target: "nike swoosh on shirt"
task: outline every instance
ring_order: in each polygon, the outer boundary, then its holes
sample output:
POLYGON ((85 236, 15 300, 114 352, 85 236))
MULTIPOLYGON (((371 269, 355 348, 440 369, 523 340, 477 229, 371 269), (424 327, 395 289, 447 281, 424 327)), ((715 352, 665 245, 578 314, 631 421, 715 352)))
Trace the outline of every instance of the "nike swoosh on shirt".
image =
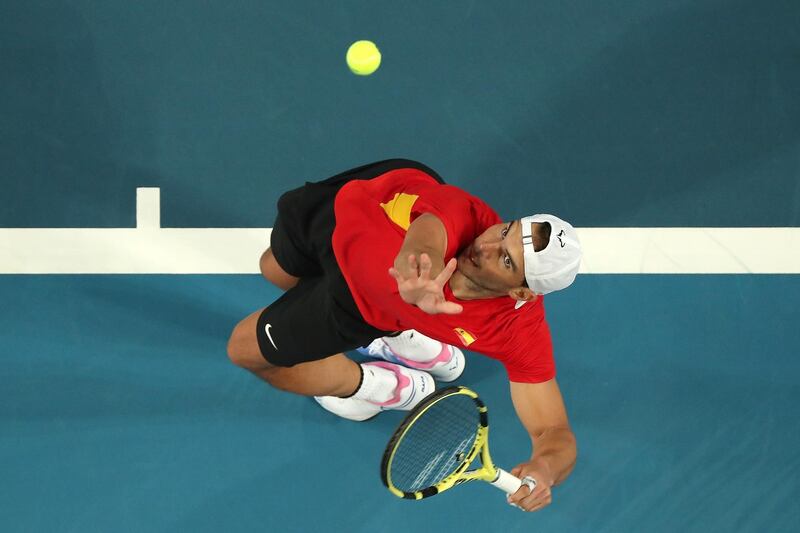
POLYGON ((273 340, 270 333, 271 324, 266 324, 265 329, 266 334, 271 344, 272 344, 276 351, 278 350, 278 349, 273 340))

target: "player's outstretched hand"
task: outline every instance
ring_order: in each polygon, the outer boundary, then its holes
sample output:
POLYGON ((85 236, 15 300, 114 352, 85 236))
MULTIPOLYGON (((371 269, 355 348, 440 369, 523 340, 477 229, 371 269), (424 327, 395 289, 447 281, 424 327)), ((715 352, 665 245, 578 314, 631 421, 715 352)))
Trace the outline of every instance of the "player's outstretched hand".
POLYGON ((401 298, 407 303, 414 305, 429 314, 459 314, 463 309, 461 305, 447 301, 444 297, 443 288, 457 268, 457 260, 453 257, 435 277, 431 278, 432 262, 428 254, 422 253, 418 265, 415 255, 411 254, 408 258, 407 267, 404 272, 400 272, 396 267, 389 268, 389 274, 396 280, 401 298))

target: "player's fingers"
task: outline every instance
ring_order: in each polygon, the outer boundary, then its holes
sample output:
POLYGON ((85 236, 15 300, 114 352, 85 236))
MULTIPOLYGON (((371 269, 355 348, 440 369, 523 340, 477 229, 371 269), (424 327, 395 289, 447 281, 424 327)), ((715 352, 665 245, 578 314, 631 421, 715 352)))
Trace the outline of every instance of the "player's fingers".
MULTIPOLYGON (((513 505, 523 508, 525 499, 530 498, 533 491, 538 487, 535 481, 532 477, 527 476, 520 479, 524 482, 522 484, 516 492, 508 496, 508 502, 513 505), (530 489, 532 485, 535 489, 530 489)), ((516 476, 520 478, 523 474, 523 465, 519 465, 510 471, 516 476)), ((529 505, 533 503, 532 500, 529 505)))
POLYGON ((546 498, 539 499, 533 505, 527 505, 524 501, 521 506, 525 511, 534 512, 542 509, 546 507, 552 503, 552 498, 549 494, 546 498))
POLYGON ((457 258, 451 258, 445 266, 445 267, 439 274, 435 279, 438 284, 442 286, 448 281, 453 274, 457 267, 457 258))
POLYGON ((399 283, 403 282, 404 280, 403 276, 400 273, 396 268, 392 267, 388 268, 388 273, 399 283))
POLYGON ((460 305, 453 302, 446 301, 442 303, 438 306, 439 313, 447 314, 458 314, 463 311, 463 307, 460 305))
POLYGON ((524 484, 515 492, 507 496, 508 503, 519 505, 525 497, 529 496, 530 492, 529 488, 524 484))
POLYGON ((425 253, 420 255, 420 277, 424 280, 428 280, 430 276, 430 272, 432 265, 429 255, 425 253))
POLYGON ((531 504, 540 500, 544 499, 550 495, 550 489, 542 486, 538 486, 531 491, 529 495, 524 498, 523 497, 523 501, 527 501, 531 503, 531 504))
POLYGON ((418 276, 418 265, 416 256, 414 254, 410 254, 407 261, 408 263, 409 268, 411 272, 416 272, 418 276))
POLYGON ((519 505, 524 509, 531 511, 538 510, 548 505, 552 502, 552 493, 550 488, 544 487, 537 487, 527 496, 520 500, 519 505))
POLYGON ((530 512, 535 512, 540 510, 548 506, 550 504, 548 503, 540 503, 529 507, 519 506, 523 511, 530 512))

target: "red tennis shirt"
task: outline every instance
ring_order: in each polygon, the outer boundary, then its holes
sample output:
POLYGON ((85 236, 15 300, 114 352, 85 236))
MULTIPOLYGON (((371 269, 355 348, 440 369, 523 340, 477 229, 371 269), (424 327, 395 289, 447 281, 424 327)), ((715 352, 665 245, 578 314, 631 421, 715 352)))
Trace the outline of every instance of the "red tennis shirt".
POLYGON ((400 299, 396 282, 388 273, 401 247, 408 227, 414 219, 424 213, 430 213, 442 220, 447 232, 447 249, 444 256, 445 263, 490 226, 502 222, 497 213, 481 200, 454 186, 441 184, 421 170, 404 168, 390 171, 371 180, 354 180, 342 187, 335 199, 336 226, 333 235, 333 248, 337 261, 361 314, 370 325, 385 331, 415 330, 443 342, 464 347, 502 362, 511 381, 533 383, 546 381, 556 376, 550 332, 546 321, 542 297, 517 309, 515 300, 507 296, 487 299, 458 300, 447 284, 444 291, 445 298, 463 305, 463 313, 430 315, 400 299))

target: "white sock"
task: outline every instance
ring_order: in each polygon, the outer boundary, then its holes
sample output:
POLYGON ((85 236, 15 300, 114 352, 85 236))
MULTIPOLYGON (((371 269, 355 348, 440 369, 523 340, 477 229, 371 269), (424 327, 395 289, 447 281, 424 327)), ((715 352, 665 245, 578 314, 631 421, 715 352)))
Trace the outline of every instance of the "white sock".
POLYGON ((382 403, 388 401, 394 396, 398 383, 395 374, 389 370, 373 365, 361 364, 363 376, 361 385, 352 397, 376 403, 382 403))
POLYGON ((408 360, 419 362, 427 362, 432 360, 438 356, 442 349, 442 343, 436 340, 430 338, 414 330, 406 330, 399 335, 392 337, 383 337, 383 341, 391 348, 394 353, 408 360))

